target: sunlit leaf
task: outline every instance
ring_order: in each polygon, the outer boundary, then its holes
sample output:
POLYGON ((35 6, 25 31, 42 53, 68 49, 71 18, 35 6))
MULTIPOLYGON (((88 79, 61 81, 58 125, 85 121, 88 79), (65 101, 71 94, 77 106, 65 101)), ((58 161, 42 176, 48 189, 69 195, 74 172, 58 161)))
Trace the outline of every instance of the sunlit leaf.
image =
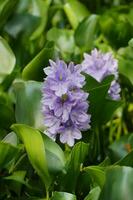
POLYGON ((85 167, 83 170, 88 174, 89 174, 90 177, 92 182, 92 185, 96 185, 95 184, 99 186, 101 187, 99 188, 102 188, 104 184, 105 180, 105 172, 103 167, 97 166, 88 166, 90 167, 85 167))
POLYGON ((49 5, 50 7, 51 0, 44 0, 46 1, 41 0, 37 0, 33 2, 33 9, 32 13, 36 16, 40 17, 40 22, 38 27, 37 28, 30 37, 31 40, 34 40, 42 34, 46 26, 48 17, 49 5))
POLYGON ((72 194, 64 192, 54 192, 52 197, 51 200, 76 200, 76 196, 72 194))
POLYGON ((98 186, 94 188, 93 188, 85 198, 84 200, 98 200, 99 198, 99 197, 101 190, 99 186, 98 186))
POLYGON ((11 73, 15 65, 16 61, 16 59, 13 52, 12 51, 7 42, 4 38, 0 37, 0 82, 2 82, 2 81, 5 77, 7 75, 11 73))
POLYGON ((41 135, 40 132, 28 126, 20 124, 15 124, 11 127, 14 131, 14 132, 18 134, 18 135, 22 140, 26 149, 29 159, 33 167, 41 178, 47 189, 50 185, 50 181, 51 182, 50 176, 48 170, 47 162, 46 158, 45 149, 44 143, 41 135))
POLYGON ((54 27, 48 31, 47 34, 47 39, 50 41, 54 41, 57 46, 60 50, 61 51, 69 53, 70 52, 72 53, 73 52, 75 47, 74 39, 73 34, 75 33, 71 30, 65 29, 59 29, 55 27, 54 27))
POLYGON ((87 9, 80 1, 76 0, 72 1, 74 0, 67 0, 64 6, 64 10, 69 20, 72 27, 75 28, 78 26, 79 22, 83 20, 85 17, 89 15, 89 11, 87 9))
POLYGON ((17 146, 18 140, 18 139, 15 133, 14 132, 10 132, 10 133, 5 136, 7 137, 4 137, 2 141, 6 143, 13 144, 11 145, 17 146))

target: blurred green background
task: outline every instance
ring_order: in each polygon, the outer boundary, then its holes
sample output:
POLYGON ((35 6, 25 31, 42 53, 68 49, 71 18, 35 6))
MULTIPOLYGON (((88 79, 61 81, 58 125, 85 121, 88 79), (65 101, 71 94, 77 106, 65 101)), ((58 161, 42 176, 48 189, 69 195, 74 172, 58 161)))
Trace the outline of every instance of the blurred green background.
MULTIPOLYGON (((76 194, 78 200, 82 199, 87 200, 133 200, 132 186, 133 174, 133 150, 133 68, 133 0, 0 0, 0 141, 0 199, 4 200, 9 199, 14 200, 23 199, 39 200, 46 196, 44 186, 49 185, 49 179, 47 170, 42 163, 47 161, 50 174, 50 182, 52 177, 53 183, 49 191, 65 191, 76 194), (69 62, 81 63, 84 51, 89 53, 93 48, 97 48, 104 52, 111 51, 118 60, 119 70, 119 81, 121 85, 121 96, 122 102, 120 106, 116 103, 113 111, 111 109, 106 111, 105 120, 109 120, 107 124, 101 124, 99 132, 103 138, 100 139, 104 141, 102 152, 104 156, 100 157, 94 158, 93 150, 85 142, 92 143, 92 146, 99 145, 97 138, 92 142, 93 131, 83 137, 83 141, 75 145, 72 151, 68 148, 50 141, 44 134, 43 139, 46 146, 46 155, 47 159, 45 161, 45 149, 39 132, 28 127, 14 125, 11 132, 10 126, 14 123, 23 123, 43 131, 44 126, 42 120, 42 115, 40 111, 41 89, 42 83, 44 76, 43 68, 48 66, 49 59, 55 60, 59 58, 69 62), (47 181, 43 185, 35 171, 45 180, 42 174, 46 175, 47 181), (34 139, 30 149, 29 144, 31 137, 26 136, 27 132, 31 134, 34 139), (107 119, 114 110, 119 107, 110 119, 107 119), (34 146, 36 141, 40 141, 37 150, 34 146), (82 163, 86 164, 82 172, 80 169, 82 163), (43 162, 36 162, 36 159, 41 157, 43 162), (109 170, 105 176, 106 170, 111 163, 112 165, 109 170), (23 145, 19 140, 17 135, 22 137, 23 145), (64 171, 65 159, 67 160, 67 166, 64 171), (112 187, 115 178, 116 186, 112 187), (103 189, 101 195, 99 198, 101 189, 103 189), (61 146, 64 152, 60 149, 59 145, 61 146), (60 172, 60 176, 55 176, 60 172), (69 179, 73 179, 72 183, 69 179), (65 176, 66 170, 68 170, 65 176)), ((75 195, 55 192, 53 196, 52 200, 76 200, 75 195)), ((101 110, 100 102, 96 103, 101 110)), ((99 90, 100 95, 102 90, 99 90)), ((100 121, 102 119, 98 116, 100 121)))

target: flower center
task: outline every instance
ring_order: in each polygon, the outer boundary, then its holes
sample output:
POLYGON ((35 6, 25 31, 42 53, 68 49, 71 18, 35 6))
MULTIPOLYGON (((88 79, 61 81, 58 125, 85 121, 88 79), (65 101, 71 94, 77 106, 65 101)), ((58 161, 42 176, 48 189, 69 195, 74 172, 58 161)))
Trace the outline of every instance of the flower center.
POLYGON ((59 76, 59 80, 62 81, 63 77, 61 73, 59 76))
POLYGON ((67 94, 63 94, 61 98, 62 102, 64 102, 68 99, 68 95, 67 94))

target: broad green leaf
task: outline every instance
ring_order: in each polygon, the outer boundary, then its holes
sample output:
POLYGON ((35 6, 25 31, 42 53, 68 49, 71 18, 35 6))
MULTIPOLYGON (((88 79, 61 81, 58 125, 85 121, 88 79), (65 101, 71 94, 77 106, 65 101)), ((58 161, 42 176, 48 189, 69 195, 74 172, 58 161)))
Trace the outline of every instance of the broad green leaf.
POLYGON ((110 85, 113 79, 113 75, 111 75, 105 78, 101 83, 97 82, 94 78, 86 74, 85 73, 86 81, 86 85, 84 86, 84 90, 88 92, 89 92, 90 111, 91 115, 91 122, 94 127, 99 124, 107 123, 111 118, 115 110, 122 105, 123 102, 121 101, 115 101, 108 98, 107 99, 108 94, 107 94, 110 87, 110 85))
POLYGON ((116 48, 127 46, 128 42, 133 36, 133 27, 130 23, 127 18, 127 15, 123 14, 123 13, 121 14, 117 12, 113 12, 111 9, 110 12, 101 16, 101 29, 103 33, 106 37, 112 46, 116 48))
POLYGON ((105 184, 100 196, 99 200, 126 200, 132 200, 133 194, 133 189, 132 191, 133 185, 133 169, 130 167, 121 167, 115 166, 117 167, 111 167, 107 172, 105 184))
POLYGON ((93 89, 98 88, 100 85, 100 83, 96 81, 96 79, 89 75, 85 73, 83 73, 85 77, 86 83, 83 88, 85 91, 89 92, 93 89))
POLYGON ((89 175, 91 179, 92 185, 96 185, 95 184, 99 186, 101 187, 99 188, 102 188, 104 184, 105 180, 105 174, 104 167, 96 166, 91 166, 83 168, 84 171, 88 174, 89 174, 89 175))
POLYGON ((61 29, 54 27, 48 31, 47 34, 47 40, 50 41, 54 41, 56 45, 59 49, 62 53, 62 51, 64 52, 71 53, 73 52, 75 47, 75 43, 73 35, 73 32, 74 34, 73 30, 63 29, 61 29))
POLYGON ((12 72, 4 78, 4 79, 1 84, 1 86, 2 90, 6 92, 7 91, 9 90, 14 80, 17 76, 19 73, 20 75, 20 69, 18 68, 14 68, 12 72))
POLYGON ((89 15, 89 11, 87 9, 80 1, 76 0, 67 0, 64 6, 64 10, 72 27, 75 29, 78 25, 80 21, 81 21, 86 17, 89 15))
POLYGON ((79 25, 76 30, 75 34, 75 38, 76 44, 82 48, 87 50, 88 49, 90 50, 93 46, 95 38, 96 38, 96 34, 97 34, 99 26, 98 25, 99 17, 96 15, 92 15, 88 17, 83 20, 79 25))
POLYGON ((0 0, 0 29, 1 29, 7 20, 14 10, 15 7, 18 2, 18 0, 12 0, 14 1, 6 0, 2 1, 4 0, 0 0))
POLYGON ((37 1, 32 1, 33 3, 33 8, 31 12, 33 14, 36 16, 40 17, 40 22, 38 27, 37 28, 30 37, 31 40, 34 40, 42 34, 46 26, 48 17, 49 5, 50 7, 51 0, 44 0, 46 1, 40 0, 35 0, 37 1))
POLYGON ((123 75, 127 77, 131 82, 133 85, 133 75, 132 77, 133 72, 133 68, 132 64, 133 60, 133 49, 130 45, 130 44, 129 42, 129 46, 125 48, 120 48, 117 53, 117 57, 119 62, 119 72, 123 75))
POLYGON ((22 77, 26 80, 32 80, 43 81, 44 75, 43 68, 47 66, 48 64, 49 58, 50 60, 53 56, 54 50, 54 46, 53 42, 51 42, 47 44, 47 46, 42 49, 25 67, 23 70, 22 75, 22 77))
POLYGON ((114 163, 114 165, 126 166, 133 167, 133 149, 132 151, 128 153, 125 157, 119 160, 118 162, 114 163))
POLYGON ((39 21, 39 17, 31 15, 32 14, 25 13, 23 14, 18 14, 14 15, 11 19, 5 26, 5 31, 14 38, 16 39, 17 38, 23 33, 24 36, 28 36, 31 35, 31 34, 37 27, 39 21))
POLYGON ((86 76, 86 81, 87 83, 84 89, 85 89, 85 91, 89 92, 89 100, 90 104, 89 113, 91 113, 91 121, 92 127, 94 127, 98 125, 98 124, 105 123, 110 119, 114 112, 122 103, 121 101, 116 101, 110 100, 107 98, 108 94, 108 91, 110 87, 110 85, 113 79, 113 77, 112 75, 107 77, 100 83, 99 83, 96 81, 91 77, 87 75, 86 76))
POLYGON ((126 76, 127 78, 128 76, 128 78, 131 82, 133 85, 133 65, 132 67, 133 57, 132 59, 128 59, 121 56, 120 58, 119 56, 119 69, 120 73, 126 76))
POLYGON ((0 82, 2 82, 2 81, 7 75, 11 73, 14 67, 16 62, 16 58, 15 58, 14 54, 8 44, 6 40, 0 36, 0 82))
POLYGON ((46 151, 46 156, 48 165, 48 169, 50 173, 54 174, 58 173, 62 171, 63 172, 65 172, 65 161, 66 163, 64 153, 58 144, 51 139, 46 135, 42 133, 42 136, 44 143, 46 151))
POLYGON ((89 152, 89 144, 87 144, 82 142, 78 142, 73 148, 71 153, 70 158, 67 165, 67 173, 63 178, 62 183, 62 187, 69 192, 75 192, 75 190, 77 183, 78 177, 80 173, 80 170, 81 164, 82 166, 89 152), (71 180, 73 181, 70 181, 71 180))
POLYGON ((11 145, 17 146, 18 142, 18 139, 15 133, 13 132, 11 132, 5 136, 2 141, 6 143, 13 144, 11 145))
POLYGON ((29 125, 39 129, 44 130, 43 119, 42 113, 41 110, 41 98, 42 94, 41 93, 42 87, 42 83, 34 81, 28 81, 26 82, 22 81, 18 81, 20 82, 15 82, 13 86, 14 86, 15 96, 16 100, 15 111, 16 121, 17 123, 21 123, 29 125))
POLYGON ((16 147, 10 144, 2 142, 0 142, 0 169, 1 169, 7 166, 16 156, 19 152, 19 148, 16 147))
POLYGON ((100 121, 105 124, 110 120, 113 114, 117 109, 118 108, 123 105, 124 102, 121 100, 116 101, 114 100, 108 99, 110 100, 107 99, 104 105, 102 110, 103 114, 101 116, 100 121))
POLYGON ((118 56, 119 64, 119 72, 123 75, 128 78, 131 83, 133 84, 133 75, 132 77, 133 72, 133 68, 132 64, 133 60, 133 49, 131 45, 131 41, 129 41, 129 46, 125 48, 120 48, 117 53, 118 53, 117 58, 118 56))
POLYGON ((76 200, 76 196, 72 194, 64 192, 54 192, 52 197, 51 200, 76 200))
POLYGON ((93 188, 85 198, 84 200, 98 200, 99 198, 99 197, 101 190, 99 186, 98 186, 94 188, 93 188))
POLYGON ((39 131, 28 126, 21 124, 15 124, 11 126, 11 128, 14 132, 18 134, 18 135, 22 140, 26 149, 29 159, 33 167, 41 178, 47 189, 50 185, 51 179, 48 170, 47 161, 46 159, 45 148, 44 144, 43 139, 39 131))

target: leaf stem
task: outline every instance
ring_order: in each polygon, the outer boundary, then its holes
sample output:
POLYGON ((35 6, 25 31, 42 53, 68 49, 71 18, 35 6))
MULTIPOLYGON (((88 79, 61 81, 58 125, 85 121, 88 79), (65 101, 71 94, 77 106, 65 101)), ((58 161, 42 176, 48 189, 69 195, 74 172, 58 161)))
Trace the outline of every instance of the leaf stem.
POLYGON ((46 200, 49 200, 49 192, 47 188, 46 193, 46 200))

